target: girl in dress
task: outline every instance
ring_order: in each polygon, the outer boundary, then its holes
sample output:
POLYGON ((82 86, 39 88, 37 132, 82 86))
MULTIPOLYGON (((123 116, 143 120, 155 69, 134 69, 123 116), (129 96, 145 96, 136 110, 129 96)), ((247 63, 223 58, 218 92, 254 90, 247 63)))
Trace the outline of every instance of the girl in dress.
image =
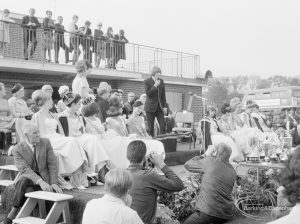
POLYGON ((65 136, 71 136, 76 138, 81 148, 83 148, 87 156, 89 168, 97 172, 105 165, 110 169, 115 167, 113 163, 110 160, 108 155, 103 146, 99 140, 96 135, 87 134, 85 128, 86 121, 83 117, 78 115, 78 111, 81 106, 81 97, 77 94, 69 92, 63 96, 63 101, 66 105, 67 109, 59 115, 59 120, 62 126, 65 136))
POLYGON ((4 9, 0 18, 0 59, 3 58, 4 54, 4 49, 5 45, 10 43, 10 28, 11 24, 9 23, 15 23, 15 21, 9 18, 9 15, 10 13, 8 9, 4 9))
POLYGON ((40 133, 40 137, 47 138, 49 139, 56 155, 58 163, 58 174, 65 176, 70 176, 71 180, 70 182, 73 186, 81 189, 88 186, 86 173, 88 172, 87 165, 87 158, 83 149, 79 145, 75 137, 65 137, 64 132, 57 118, 56 114, 50 112, 49 110, 52 106, 52 98, 46 93, 41 90, 36 90, 32 95, 32 99, 39 108, 39 111, 33 115, 32 119, 34 123, 38 126, 40 133))
POLYGON ((25 119, 31 119, 31 117, 33 113, 27 106, 26 102, 22 99, 24 96, 24 87, 20 84, 19 83, 14 85, 11 91, 13 95, 8 101, 8 102, 13 114, 15 114, 15 125, 17 140, 17 142, 25 141, 25 137, 23 133, 22 126, 28 121, 25 119))
MULTIPOLYGON (((111 97, 109 101, 109 109, 107 112, 108 116, 111 116, 106 119, 106 122, 108 131, 112 131, 123 137, 129 137, 129 139, 134 140, 138 139, 139 138, 135 135, 139 133, 130 134, 128 133, 127 126, 127 122, 124 116, 122 116, 122 105, 120 101, 119 97, 111 97)), ((143 139, 147 147, 147 154, 154 152, 163 156, 164 158, 165 154, 165 153, 163 144, 159 141, 155 140, 143 139)))
POLYGON ((79 94, 81 97, 83 99, 88 96, 89 89, 89 85, 86 77, 91 71, 92 66, 91 65, 87 60, 76 61, 76 70, 77 74, 72 83, 72 92, 75 94, 79 94))

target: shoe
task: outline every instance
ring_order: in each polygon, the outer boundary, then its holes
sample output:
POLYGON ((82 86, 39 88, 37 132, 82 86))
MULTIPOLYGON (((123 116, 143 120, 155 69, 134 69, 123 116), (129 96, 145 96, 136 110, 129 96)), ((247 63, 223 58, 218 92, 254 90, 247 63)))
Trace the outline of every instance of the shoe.
POLYGON ((9 218, 7 218, 0 223, 1 224, 12 224, 12 220, 9 218))
POLYGON ((28 57, 25 57, 27 58, 23 58, 26 60, 28 60, 28 57))
POLYGON ((98 173, 98 181, 102 183, 105 183, 105 176, 108 171, 109 171, 107 167, 105 165, 103 168, 102 167, 98 173))

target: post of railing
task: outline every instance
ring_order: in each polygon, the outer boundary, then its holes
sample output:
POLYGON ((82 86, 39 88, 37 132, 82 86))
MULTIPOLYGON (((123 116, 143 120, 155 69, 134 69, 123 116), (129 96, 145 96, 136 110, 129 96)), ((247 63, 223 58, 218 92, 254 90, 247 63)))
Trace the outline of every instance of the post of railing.
POLYGON ((160 66, 161 70, 163 69, 162 66, 163 68, 162 63, 163 58, 162 60, 163 57, 163 54, 162 53, 163 49, 161 49, 161 56, 160 61, 161 59, 160 66))
POLYGON ((137 57, 137 61, 138 65, 137 63, 138 69, 138 73, 140 71, 139 68, 140 61, 139 60, 140 53, 139 50, 139 45, 137 45, 138 50, 137 55, 138 59, 137 57))
POLYGON ((135 66, 136 68, 135 62, 136 64, 135 59, 135 44, 133 44, 133 71, 135 71, 135 66))
POLYGON ((180 61, 181 72, 180 76, 182 77, 182 68, 183 70, 182 66, 183 68, 182 59, 183 61, 182 55, 182 51, 181 53, 181 63, 180 61))

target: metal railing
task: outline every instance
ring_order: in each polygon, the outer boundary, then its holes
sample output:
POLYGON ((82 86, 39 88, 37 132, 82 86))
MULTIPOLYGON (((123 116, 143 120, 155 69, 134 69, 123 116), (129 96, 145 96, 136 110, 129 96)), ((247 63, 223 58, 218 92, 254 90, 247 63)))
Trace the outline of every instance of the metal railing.
POLYGON ((195 78, 199 76, 200 72, 200 56, 192 54, 169 50, 131 43, 126 42, 126 40, 117 40, 115 35, 112 39, 105 36, 95 37, 91 35, 85 35, 81 32, 76 34, 56 29, 28 28, 21 27, 20 24, 10 23, 4 21, 0 21, 0 57, 11 58, 16 58, 39 61, 45 63, 75 64, 78 59, 87 59, 94 67, 101 68, 115 69, 133 72, 149 73, 153 66, 157 66, 161 67, 163 75, 187 78, 195 78))

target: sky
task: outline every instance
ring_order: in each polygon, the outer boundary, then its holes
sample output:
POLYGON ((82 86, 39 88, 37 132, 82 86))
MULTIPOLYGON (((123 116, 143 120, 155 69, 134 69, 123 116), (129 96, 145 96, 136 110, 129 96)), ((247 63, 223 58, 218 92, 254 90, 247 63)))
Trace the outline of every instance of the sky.
POLYGON ((98 22, 102 22, 105 30, 111 25, 116 33, 119 29, 124 29, 129 42, 200 55, 200 70, 203 75, 209 68, 215 77, 245 75, 257 75, 261 77, 268 77, 274 75, 300 76, 300 0, 294 0, 170 0, 88 0, 84 1, 74 0, 1 0, 2 9, 7 8, 12 12, 27 14, 29 8, 35 7, 37 17, 45 17, 46 10, 52 10, 55 18, 61 14, 64 18, 64 25, 68 25, 73 14, 77 14, 79 18, 78 24, 82 25, 86 20, 91 20, 93 29, 98 22))

